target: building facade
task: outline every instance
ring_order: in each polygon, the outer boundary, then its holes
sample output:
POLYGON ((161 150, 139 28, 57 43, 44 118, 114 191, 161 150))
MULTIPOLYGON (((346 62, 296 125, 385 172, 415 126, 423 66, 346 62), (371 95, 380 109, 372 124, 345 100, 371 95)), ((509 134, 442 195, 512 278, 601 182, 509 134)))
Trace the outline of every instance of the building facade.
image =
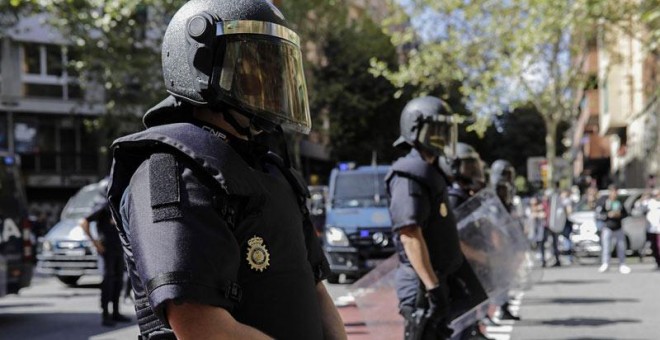
POLYGON ((653 179, 660 175, 660 152, 658 140, 659 131, 658 74, 660 59, 657 53, 648 49, 645 43, 644 30, 640 27, 633 27, 632 31, 638 33, 632 34, 613 27, 602 28, 598 39, 592 45, 587 55, 584 66, 587 73, 592 76, 593 81, 589 81, 580 104, 581 114, 577 122, 573 141, 575 146, 579 144, 577 161, 573 164, 575 176, 590 177, 595 180, 601 188, 613 181, 623 187, 640 188, 654 185, 653 179))
POLYGON ((89 88, 83 92, 78 81, 79 75, 69 61, 75 59, 75 53, 60 34, 46 24, 43 16, 22 18, 12 27, 4 30, 4 35, 0 36, 0 149, 17 154, 20 160, 31 212, 35 214, 44 212, 50 215, 50 222, 57 221, 57 215, 70 195, 83 185, 99 180, 107 170, 105 162, 99 152, 98 139, 93 131, 85 128, 86 121, 104 113, 103 90, 98 88, 89 88))

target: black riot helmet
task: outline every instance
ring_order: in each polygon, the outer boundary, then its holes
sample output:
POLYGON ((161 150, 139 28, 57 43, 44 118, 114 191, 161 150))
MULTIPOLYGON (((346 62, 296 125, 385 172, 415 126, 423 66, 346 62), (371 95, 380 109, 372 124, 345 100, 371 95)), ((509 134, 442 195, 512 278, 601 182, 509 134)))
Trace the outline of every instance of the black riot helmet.
POLYGON ((506 207, 512 204, 515 193, 515 168, 508 161, 500 159, 493 162, 490 169, 490 181, 491 185, 506 207))
POLYGON ((254 127, 268 131, 275 131, 280 126, 285 130, 309 133, 311 125, 305 78, 303 71, 299 37, 289 26, 280 11, 266 0, 191 0, 181 7, 172 19, 163 38, 162 51, 163 75, 167 91, 179 100, 198 106, 207 106, 214 111, 224 112, 231 109, 249 118, 254 127))
POLYGON ((502 159, 494 161, 491 165, 490 172, 490 182, 493 187, 500 181, 504 181, 514 186, 514 182, 516 174, 515 169, 510 162, 502 159))
POLYGON ((455 119, 448 111, 444 103, 438 97, 426 96, 411 100, 403 109, 400 119, 400 136, 394 143, 395 147, 408 145, 419 150, 424 150, 434 155, 439 156, 443 155, 450 159, 454 159, 457 134, 457 125, 455 119))
POLYGON ((483 163, 477 151, 471 146, 467 144, 458 142, 456 146, 456 156, 454 161, 452 164, 452 175, 454 179, 471 191, 476 192, 485 187, 485 176, 483 167, 483 163))

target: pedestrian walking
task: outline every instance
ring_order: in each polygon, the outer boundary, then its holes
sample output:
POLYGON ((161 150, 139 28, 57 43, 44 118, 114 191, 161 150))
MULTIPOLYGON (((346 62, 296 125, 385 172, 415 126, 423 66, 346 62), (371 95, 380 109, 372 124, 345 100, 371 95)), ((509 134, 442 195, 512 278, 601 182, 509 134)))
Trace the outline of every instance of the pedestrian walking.
POLYGON ((613 184, 608 187, 608 197, 597 206, 596 211, 596 215, 599 220, 603 221, 603 226, 601 232, 601 244, 602 248, 601 261, 601 265, 598 270, 601 273, 606 272, 609 268, 612 241, 615 245, 619 262, 619 272, 626 275, 632 271, 625 263, 625 251, 626 245, 624 232, 622 228, 622 219, 626 217, 626 211, 624 206, 617 196, 617 186, 613 184))
POLYGON ((389 208, 393 226, 395 247, 400 261, 396 274, 395 285, 401 314, 405 321, 404 339, 446 339, 453 333, 448 329, 450 308, 448 276, 458 271, 464 260, 459 243, 456 221, 449 204, 447 178, 451 170, 440 166, 439 157, 444 155, 451 162, 456 141, 456 124, 440 99, 435 97, 422 97, 411 100, 404 108, 400 120, 401 135, 393 145, 408 151, 407 155, 395 161, 386 178, 387 187, 392 197, 389 208))
POLYGON ((92 242, 97 252, 103 261, 102 271, 103 275, 103 280, 101 286, 102 326, 114 326, 116 322, 128 322, 132 320, 120 313, 119 300, 122 288, 123 278, 125 268, 122 248, 118 233, 111 215, 107 201, 104 199, 95 204, 90 214, 79 222, 84 232, 92 242), (90 222, 96 222, 96 227, 98 238, 93 236, 90 229, 90 222), (112 314, 110 314, 110 305, 112 305, 112 314))
MULTIPOLYGON (((544 224, 543 237, 540 245, 542 265, 544 267, 548 266, 545 254, 545 245, 550 238, 552 251, 555 261, 553 267, 561 267, 559 247, 558 246, 558 234, 551 229, 552 220, 551 215, 556 212, 552 211, 552 204, 553 196, 557 194, 553 191, 549 191, 542 197, 541 203, 544 211, 545 219, 544 224)), ((562 226, 561 230, 563 230, 563 221, 562 226)))
POLYGON ((284 131, 308 133, 311 125, 299 38, 277 8, 267 0, 191 0, 183 5, 173 17, 164 35, 162 47, 163 74, 169 97, 146 113, 143 121, 148 130, 118 139, 113 145, 114 159, 111 185, 108 195, 126 251, 141 338, 156 339, 346 339, 343 323, 323 283, 329 269, 306 208, 307 187, 303 179, 291 166, 286 149, 279 154, 273 152, 257 137, 265 135, 282 141, 284 131))
POLYGON ((651 246, 652 254, 656 262, 657 268, 660 269, 660 189, 654 189, 651 195, 645 203, 646 217, 648 225, 647 234, 648 232, 648 238, 651 246))

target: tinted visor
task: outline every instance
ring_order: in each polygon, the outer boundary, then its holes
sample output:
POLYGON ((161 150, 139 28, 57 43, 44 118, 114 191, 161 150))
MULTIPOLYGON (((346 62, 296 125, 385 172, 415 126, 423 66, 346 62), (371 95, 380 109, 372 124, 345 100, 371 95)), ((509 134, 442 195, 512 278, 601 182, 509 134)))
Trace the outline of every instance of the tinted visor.
POLYGON ((233 22, 224 24, 224 51, 221 72, 217 79, 220 91, 224 99, 234 104, 263 121, 281 126, 286 130, 291 130, 309 134, 311 123, 305 78, 303 73, 302 56, 300 49, 286 28, 272 24, 256 22, 233 22), (235 32, 230 32, 228 27, 236 27, 235 32))
POLYGON ((472 158, 467 159, 461 159, 460 164, 459 173, 463 178, 471 180, 474 183, 485 183, 485 177, 482 165, 480 160, 472 158))
POLYGON ((439 154, 443 154, 450 158, 455 158, 457 131, 456 125, 452 122, 451 117, 446 117, 448 121, 440 121, 434 120, 425 122, 421 127, 418 137, 418 141, 424 146, 439 154))

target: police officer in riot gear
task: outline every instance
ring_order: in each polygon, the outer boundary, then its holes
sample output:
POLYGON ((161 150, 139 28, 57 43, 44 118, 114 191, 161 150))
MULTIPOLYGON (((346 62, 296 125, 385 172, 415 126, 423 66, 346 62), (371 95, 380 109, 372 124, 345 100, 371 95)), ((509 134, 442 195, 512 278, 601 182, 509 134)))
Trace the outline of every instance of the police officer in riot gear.
POLYGON ((258 339, 267 338, 292 339, 346 339, 340 317, 322 282, 329 270, 306 209, 307 187, 287 161, 256 141, 259 134, 280 135, 284 130, 308 133, 311 127, 299 40, 277 8, 265 0, 193 0, 186 3, 173 17, 164 36, 162 50, 163 72, 166 89, 171 96, 146 113, 144 120, 147 130, 118 139, 113 145, 114 161, 108 197, 120 234, 133 287, 141 337, 151 339, 198 338, 258 339))
MULTIPOLYGON (((509 161, 501 159, 498 159, 491 164, 490 173, 490 185, 495 191, 500 200, 509 213, 514 213, 514 198, 516 193, 514 179, 515 181, 515 169, 509 161)), ((520 320, 520 317, 515 315, 511 312, 509 303, 507 300, 501 307, 501 318, 508 320, 520 320)))
POLYGON ((459 269, 463 261, 454 217, 448 202, 446 174, 441 171, 438 165, 438 157, 442 155, 453 159, 457 128, 452 116, 447 112, 442 101, 435 97, 421 97, 410 101, 403 110, 400 120, 401 135, 393 146, 409 149, 409 153, 393 163, 391 171, 386 177, 387 186, 391 195, 390 212, 395 233, 394 240, 400 262, 396 275, 396 287, 400 311, 405 320, 405 339, 436 339, 450 336, 451 332, 447 326, 449 322, 449 290, 447 277, 459 269))
POLYGON ((456 148, 456 157, 454 161, 451 165, 453 181, 451 188, 449 190, 449 198, 451 207, 454 209, 459 206, 477 192, 485 187, 485 177, 483 169, 483 163, 479 155, 473 147, 467 144, 458 142, 456 148))
MULTIPOLYGON (((471 146, 465 143, 458 142, 456 146, 456 156, 451 164, 451 169, 453 182, 448 191, 450 207, 453 211, 466 201, 480 190, 486 186, 484 170, 484 165, 478 152, 471 146)), ((490 339, 483 333, 478 322, 465 329, 461 335, 461 339, 469 339, 473 340, 480 339, 490 339)), ((469 276, 474 276, 474 270, 464 268, 462 272, 467 272, 469 276)), ((474 285, 480 286, 476 290, 480 288, 484 295, 486 294, 476 278, 474 285)))
POLYGON ((512 212, 513 206, 513 201, 515 194, 515 169, 510 162, 502 159, 498 159, 491 164, 490 173, 490 185, 496 192, 506 209, 510 212, 512 212))

